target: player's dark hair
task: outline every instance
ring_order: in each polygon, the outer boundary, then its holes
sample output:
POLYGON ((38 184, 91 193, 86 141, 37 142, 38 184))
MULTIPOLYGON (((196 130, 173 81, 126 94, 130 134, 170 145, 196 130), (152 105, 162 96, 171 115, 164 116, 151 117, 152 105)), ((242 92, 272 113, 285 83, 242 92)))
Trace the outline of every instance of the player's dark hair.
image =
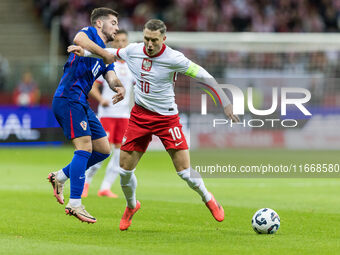
POLYGON ((163 34, 165 33, 167 29, 166 26, 163 21, 162 21, 158 19, 153 19, 149 20, 144 26, 144 29, 146 29, 146 28, 152 31, 156 31, 159 30, 161 34, 163 34))
POLYGON ((96 8, 92 11, 90 19, 92 26, 94 26, 97 20, 103 17, 108 17, 106 16, 112 15, 116 17, 118 17, 118 12, 115 11, 109 8, 103 7, 99 7, 101 8, 96 8))
POLYGON ((115 34, 126 34, 124 35, 128 36, 128 32, 126 30, 122 29, 118 30, 119 31, 115 34))

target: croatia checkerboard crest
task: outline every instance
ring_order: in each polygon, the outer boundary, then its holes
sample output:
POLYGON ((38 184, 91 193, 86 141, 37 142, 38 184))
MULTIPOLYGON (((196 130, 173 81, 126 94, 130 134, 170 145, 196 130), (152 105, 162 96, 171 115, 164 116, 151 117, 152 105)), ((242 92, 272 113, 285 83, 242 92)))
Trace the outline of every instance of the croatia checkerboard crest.
POLYGON ((85 121, 81 121, 80 124, 83 130, 85 131, 87 128, 87 122, 85 121))

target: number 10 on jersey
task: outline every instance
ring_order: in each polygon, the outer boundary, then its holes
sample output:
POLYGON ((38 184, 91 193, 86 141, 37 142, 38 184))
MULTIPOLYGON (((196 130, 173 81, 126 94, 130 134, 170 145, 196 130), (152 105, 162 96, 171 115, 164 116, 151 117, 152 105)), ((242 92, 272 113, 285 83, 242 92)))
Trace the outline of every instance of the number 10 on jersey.
POLYGON ((141 87, 141 91, 147 93, 149 93, 150 85, 150 83, 146 81, 140 81, 141 87))

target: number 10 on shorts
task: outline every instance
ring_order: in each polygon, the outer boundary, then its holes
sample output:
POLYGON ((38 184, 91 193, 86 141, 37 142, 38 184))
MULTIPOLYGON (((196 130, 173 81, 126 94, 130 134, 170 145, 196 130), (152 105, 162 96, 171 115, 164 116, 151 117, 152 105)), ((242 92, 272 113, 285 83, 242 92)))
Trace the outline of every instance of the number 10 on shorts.
POLYGON ((173 127, 175 128, 170 128, 169 131, 170 135, 171 134, 174 141, 178 139, 181 139, 182 137, 181 132, 179 128, 180 127, 173 127))

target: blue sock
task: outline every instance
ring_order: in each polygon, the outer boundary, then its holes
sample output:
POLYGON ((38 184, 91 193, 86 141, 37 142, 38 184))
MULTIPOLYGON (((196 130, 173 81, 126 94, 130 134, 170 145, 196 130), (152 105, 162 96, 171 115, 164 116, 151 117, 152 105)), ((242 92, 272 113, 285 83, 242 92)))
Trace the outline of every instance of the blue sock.
POLYGON ((99 162, 103 161, 105 159, 111 155, 109 154, 103 154, 99 152, 95 151, 93 151, 91 156, 88 161, 87 165, 87 169, 92 166, 98 163, 99 162))
MULTIPOLYGON (((109 154, 104 154, 94 151, 93 151, 90 158, 89 159, 87 164, 87 168, 86 169, 105 159, 111 155, 109 154)), ((69 164, 64 168, 62 169, 64 173, 67 177, 70 177, 69 172, 70 168, 70 164, 69 164)))
POLYGON ((78 150, 74 152, 74 156, 70 164, 69 163, 70 189, 70 198, 75 199, 80 199, 83 190, 85 179, 85 173, 87 164, 89 159, 91 155, 91 153, 86 151, 80 150, 78 150))

